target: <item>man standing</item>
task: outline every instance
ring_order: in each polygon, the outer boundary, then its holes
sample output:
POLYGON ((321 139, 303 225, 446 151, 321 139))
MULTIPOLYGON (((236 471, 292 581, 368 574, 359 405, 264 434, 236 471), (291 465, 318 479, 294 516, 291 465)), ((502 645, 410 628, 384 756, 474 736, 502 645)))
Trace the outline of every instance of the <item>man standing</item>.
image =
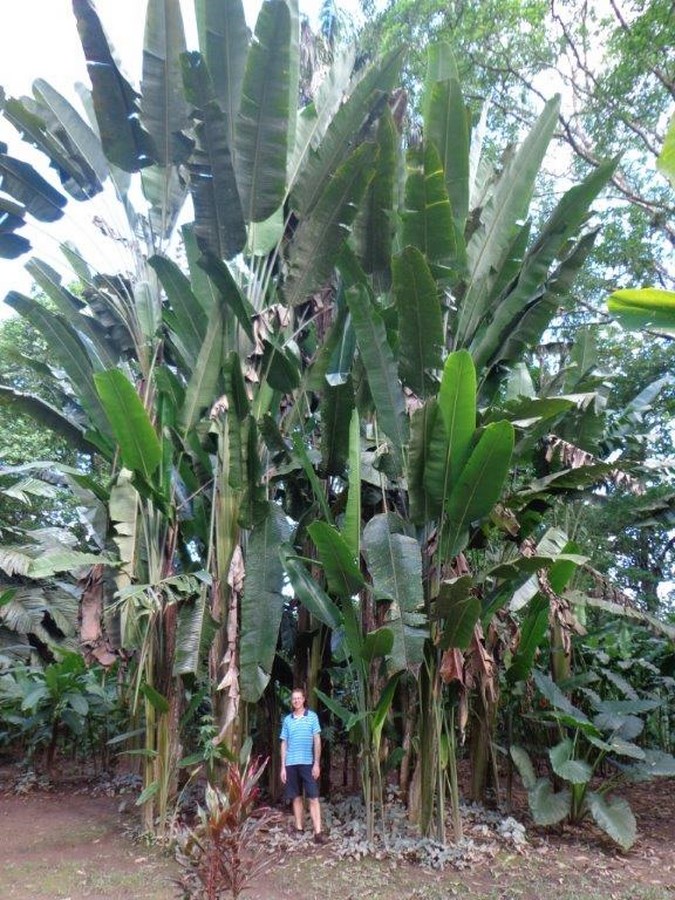
POLYGON ((325 844, 327 839, 321 830, 321 817, 318 781, 320 774, 320 760, 321 750, 320 725, 316 713, 306 708, 306 695, 302 688, 294 688, 291 695, 291 704, 292 712, 284 718, 280 735, 281 743, 281 780, 285 787, 286 800, 292 800, 295 832, 299 836, 303 834, 304 824, 303 788, 309 804, 309 810, 314 832, 314 843, 325 844))

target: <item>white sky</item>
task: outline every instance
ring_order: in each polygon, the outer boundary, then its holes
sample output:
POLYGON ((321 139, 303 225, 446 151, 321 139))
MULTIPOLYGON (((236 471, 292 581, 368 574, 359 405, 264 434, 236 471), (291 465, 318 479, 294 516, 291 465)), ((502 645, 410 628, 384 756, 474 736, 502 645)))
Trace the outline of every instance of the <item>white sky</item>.
MULTIPOLYGON (((79 81, 89 83, 70 0, 3 0, 3 23, 0 33, 0 83, 8 96, 30 95, 33 79, 43 78, 79 108, 79 101, 73 87, 79 81)), ((132 83, 137 84, 141 68, 143 31, 146 3, 141 0, 94 0, 105 31, 118 56, 124 74, 132 83)), ((98 201, 83 204, 70 200, 62 220, 45 226, 31 224, 18 232, 29 238, 37 255, 58 269, 60 258, 58 242, 68 238, 78 244, 77 235, 89 235, 87 251, 91 250, 91 211, 86 210, 98 201)), ((2 302, 8 290, 15 289, 25 293, 30 291, 30 279, 23 269, 27 256, 14 261, 0 259, 0 319, 12 312, 2 302)), ((42 154, 30 155, 14 130, 0 116, 0 140, 9 144, 10 153, 31 161, 43 172, 42 154)), ((196 47, 196 31, 193 0, 181 0, 188 44, 190 48, 196 47)), ((321 0, 300 0, 300 9, 312 19, 316 18, 321 0)), ((243 0, 250 26, 254 26, 261 0, 243 0)), ((353 0, 344 0, 343 6, 351 7, 353 0)), ((109 204, 105 211, 107 217, 111 210, 109 204)))

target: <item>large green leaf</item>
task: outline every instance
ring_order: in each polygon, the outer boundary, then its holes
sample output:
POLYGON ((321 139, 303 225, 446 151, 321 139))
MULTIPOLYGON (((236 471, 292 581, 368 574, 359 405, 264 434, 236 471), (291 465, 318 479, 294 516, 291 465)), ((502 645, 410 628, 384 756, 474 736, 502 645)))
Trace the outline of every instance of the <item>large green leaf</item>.
POLYGON ((562 779, 576 785, 588 783, 592 777, 593 771, 589 763, 584 760, 574 758, 574 744, 570 738, 565 738, 562 742, 549 749, 549 756, 553 770, 562 779))
POLYGON ((30 394, 18 391, 8 386, 0 385, 0 404, 11 408, 20 413, 28 415, 61 436, 73 447, 85 453, 89 453, 100 448, 90 442, 84 430, 73 421, 58 410, 38 397, 30 394))
POLYGON ((292 187, 303 169, 309 150, 319 145, 328 127, 348 92, 349 84, 355 61, 355 51, 353 46, 343 46, 319 85, 313 101, 298 113, 292 149, 289 159, 287 182, 292 187))
POLYGON ((253 309, 241 292, 227 264, 210 253, 206 253, 199 259, 198 264, 208 275, 209 279, 217 289, 217 296, 234 315, 239 325, 250 340, 254 342, 254 336, 252 320, 253 309))
POLYGON ((373 516, 364 528, 363 537, 363 550, 372 579, 374 596, 378 600, 388 600, 397 604, 400 614, 417 610, 423 604, 422 563, 420 548, 416 539, 406 534, 403 521, 394 513, 384 513, 373 516))
MULTIPOLYGON (((63 208, 67 202, 66 197, 54 188, 28 164, 0 152, 0 180, 3 192, 10 195, 25 207, 25 212, 44 222, 54 222, 63 216, 63 208)), ((7 145, 0 144, 1 152, 7 145)))
POLYGON ((261 6, 252 43, 247 58, 239 111, 236 126, 235 165, 245 222, 260 222, 266 220, 282 204, 285 193, 290 91, 290 36, 291 20, 289 8, 285 0, 267 0, 261 6))
POLYGON ((223 367, 225 324, 222 305, 214 306, 197 359, 186 388, 184 404, 180 412, 180 421, 184 434, 188 433, 196 424, 201 415, 213 404, 218 395, 217 388, 223 367))
POLYGON ((324 522, 316 521, 308 527, 308 532, 318 551, 319 559, 323 566, 326 579, 330 592, 336 596, 343 598, 349 598, 363 588, 365 582, 361 573, 358 563, 344 539, 335 528, 324 522))
POLYGON ((566 789, 555 792, 551 783, 547 778, 537 779, 535 786, 528 791, 528 801, 533 818, 536 824, 543 826, 553 825, 563 820, 571 813, 571 792, 566 789))
POLYGON ((453 557, 465 547, 468 539, 468 530, 471 523, 487 515, 499 498, 508 472, 514 441, 514 432, 509 422, 498 422, 487 426, 456 481, 452 485, 445 507, 447 526, 444 534, 445 552, 448 557, 453 557))
POLYGON ((609 312, 616 317, 623 327, 632 330, 641 330, 648 329, 671 335, 675 335, 675 292, 651 288, 642 289, 625 289, 616 291, 610 296, 607 304, 609 312))
POLYGON ((547 103, 535 125, 518 150, 508 161, 494 190, 481 215, 481 220, 467 245, 467 261, 470 275, 464 296, 459 308, 455 329, 455 345, 462 348, 468 345, 485 314, 491 276, 500 270, 513 237, 528 208, 536 177, 558 119, 560 97, 556 96, 547 103))
POLYGON ((349 450, 348 493, 342 534, 354 557, 360 559, 361 547, 361 446, 360 419, 358 410, 353 409, 349 427, 349 450))
POLYGON ((340 627, 342 620, 339 609, 306 570, 304 566, 296 556, 292 547, 284 545, 279 550, 283 566, 295 595, 312 615, 329 627, 335 629, 340 627))
POLYGON ((417 159, 418 151, 409 151, 412 157, 413 165, 406 182, 402 240, 403 244, 417 247, 426 257, 429 263, 442 263, 451 261, 456 253, 456 242, 451 210, 442 167, 436 147, 432 144, 426 144, 421 159, 417 159))
POLYGON ((675 113, 671 117, 662 149, 657 159, 657 168, 670 179, 671 184, 675 189, 675 113))
POLYGON ((213 90, 204 60, 198 53, 188 53, 181 56, 183 79, 187 98, 193 108, 197 145, 188 162, 189 183, 194 206, 194 235, 201 248, 210 251, 219 259, 230 259, 242 250, 246 241, 246 232, 227 131, 227 122, 220 108, 214 99, 213 90))
POLYGON ((116 364, 118 357, 105 332, 94 318, 80 313, 83 305, 81 300, 62 286, 60 275, 40 259, 32 258, 25 267, 35 282, 54 303, 60 312, 77 332, 86 337, 86 346, 95 368, 112 368, 116 364))
POLYGON ((451 581, 443 581, 440 586, 439 593, 434 606, 434 617, 443 620, 443 627, 439 645, 444 651, 451 648, 466 649, 469 645, 474 633, 475 626, 481 614, 481 600, 470 592, 473 582, 471 576, 465 575, 451 581))
POLYGON ((318 147, 309 154, 296 181, 292 197, 292 205, 302 216, 306 216, 319 201, 336 172, 353 148, 354 136, 360 134, 364 124, 370 123, 384 106, 387 92, 395 85, 402 59, 402 50, 391 52, 369 68, 351 91, 349 97, 338 108, 318 147))
POLYGON ((570 717, 576 722, 580 724, 588 723, 588 718, 584 713, 575 707, 549 675, 536 669, 533 672, 533 677, 536 685, 539 690, 549 702, 555 710, 565 714, 570 717))
POLYGON ((289 247, 289 275, 284 287, 284 295, 288 305, 294 306, 305 301, 312 292, 322 287, 331 275, 341 249, 348 236, 360 202, 373 174, 376 148, 372 143, 361 144, 335 173, 309 214, 302 219, 289 247))
POLYGON ((204 587, 197 597, 183 601, 179 606, 176 636, 176 646, 173 667, 173 675, 198 674, 208 655, 208 651, 213 641, 218 625, 211 615, 209 608, 209 591, 204 587))
POLYGON ((469 207, 469 121, 459 82, 456 78, 440 79, 432 86, 428 104, 425 110, 425 140, 436 147, 444 174, 445 183, 458 235, 463 233, 469 207))
POLYGON ((269 502, 267 515, 262 523, 253 528, 249 541, 246 556, 246 574, 241 604, 240 674, 241 696, 245 701, 254 703, 259 700, 270 679, 285 598, 283 593, 284 569, 279 554, 279 547, 289 539, 292 528, 281 507, 269 502))
POLYGON ((34 299, 12 291, 5 297, 5 303, 30 321, 44 337, 51 350, 60 362, 67 374, 77 398, 89 416, 93 425, 103 434, 109 433, 108 424, 92 380, 94 373, 83 342, 67 322, 59 316, 50 312, 34 299))
POLYGON ((381 316, 373 307, 368 290, 362 286, 355 286, 347 291, 347 300, 351 313, 360 355, 367 373, 368 382, 377 414, 379 426, 391 441, 395 457, 399 462, 408 439, 408 426, 403 393, 397 374, 397 368, 393 352, 388 342, 385 326, 381 316))
POLYGON ((350 378, 346 383, 333 387, 326 387, 320 406, 321 422, 322 422, 321 435, 322 466, 327 475, 343 475, 347 458, 349 454, 350 432, 350 423, 355 406, 353 385, 350 378))
POLYGON ((472 340, 472 354, 477 368, 495 364, 504 357, 505 342, 524 313, 542 298, 542 289, 554 260, 561 255, 571 239, 588 216, 589 207, 610 179, 616 168, 617 159, 596 167, 583 181, 566 192, 544 225, 533 246, 526 254, 515 284, 502 298, 494 303, 489 323, 481 324, 472 340))
POLYGON ((460 350, 449 355, 446 361, 437 400, 438 406, 445 430, 445 438, 447 442, 445 481, 442 496, 447 496, 460 475, 468 458, 476 423, 476 374, 474 365, 469 352, 460 350))
POLYGON ((420 526, 439 516, 442 508, 443 488, 445 480, 445 460, 447 456, 447 440, 441 419, 439 427, 442 439, 439 455, 441 469, 435 485, 431 483, 429 491, 425 485, 431 463, 430 456, 433 435, 437 428, 436 421, 441 418, 436 400, 432 398, 421 408, 414 411, 411 420, 407 473, 409 500, 409 512, 411 521, 420 526))
POLYGON ((635 842, 637 835, 637 826, 635 818, 627 801, 622 798, 607 799, 604 795, 589 791, 586 796, 586 803, 596 824, 624 849, 628 850, 635 842))
POLYGON ((142 475, 149 483, 160 462, 162 453, 160 442, 144 406, 136 390, 121 370, 115 369, 98 373, 94 377, 95 384, 119 448, 123 465, 127 468, 142 475))
POLYGON ((510 746, 510 755, 521 777, 525 789, 529 791, 535 787, 537 781, 537 777, 529 755, 524 749, 516 745, 510 746))
POLYGON ((179 0, 149 0, 146 12, 143 55, 143 71, 141 85, 141 111, 143 124, 154 141, 158 162, 163 168, 184 160, 187 148, 184 140, 180 140, 181 134, 187 127, 189 110, 184 98, 180 56, 187 49, 179 0))
POLYGON ((434 386, 429 374, 441 368, 441 354, 444 338, 440 303, 435 282, 423 255, 417 248, 410 246, 391 260, 393 285, 399 317, 400 367, 402 381, 420 397, 425 397, 434 386))
POLYGON ((526 679, 531 669, 537 649, 542 642, 547 631, 549 622, 549 602, 546 596, 538 593, 529 604, 525 618, 521 625, 519 642, 507 672, 507 678, 510 684, 526 679))
POLYGON ((375 173, 354 224, 354 238, 358 256, 365 272, 374 276, 378 283, 386 287, 389 283, 393 226, 391 211, 394 207, 394 194, 398 155, 398 135, 391 111, 387 106, 380 118, 377 129, 376 142, 378 150, 375 173))
POLYGON ((163 256, 155 255, 147 261, 157 275, 165 291, 174 316, 176 336, 181 346, 187 353, 187 362, 193 366, 198 356, 207 332, 208 320, 199 302, 192 291, 190 281, 173 261, 163 256))
POLYGON ((232 149, 235 145, 235 125, 241 98, 241 90, 250 38, 250 33, 246 23, 242 0, 196 0, 195 6, 200 47, 213 81, 216 99, 225 119, 228 145, 232 149))
POLYGON ((54 118, 49 109, 25 97, 23 100, 8 99, 4 104, 3 115, 20 133, 24 142, 31 144, 47 156, 51 165, 58 173, 61 184, 66 191, 77 200, 85 200, 102 191, 102 184, 96 173, 86 160, 77 151, 68 140, 67 134, 56 136, 50 131, 47 121, 53 122, 54 118))
POLYGON ((73 9, 92 87, 92 98, 102 146, 107 159, 114 165, 126 172, 135 172, 155 162, 155 148, 151 137, 142 127, 139 114, 138 95, 121 73, 116 63, 92 0, 73 0, 73 9))

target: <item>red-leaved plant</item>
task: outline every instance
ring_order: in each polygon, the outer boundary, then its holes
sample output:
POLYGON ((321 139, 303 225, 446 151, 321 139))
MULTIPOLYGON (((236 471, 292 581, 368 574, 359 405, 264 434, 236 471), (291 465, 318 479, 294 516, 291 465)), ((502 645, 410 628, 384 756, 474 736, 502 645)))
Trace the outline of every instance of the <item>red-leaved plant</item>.
POLYGON ((259 831, 278 815, 268 807, 255 807, 260 794, 259 781, 268 761, 255 758, 240 766, 233 762, 226 763, 222 789, 206 786, 204 807, 198 807, 198 823, 190 831, 181 862, 195 873, 201 885, 200 894, 210 900, 217 900, 227 895, 237 899, 248 884, 271 864, 272 858, 258 840, 259 831))

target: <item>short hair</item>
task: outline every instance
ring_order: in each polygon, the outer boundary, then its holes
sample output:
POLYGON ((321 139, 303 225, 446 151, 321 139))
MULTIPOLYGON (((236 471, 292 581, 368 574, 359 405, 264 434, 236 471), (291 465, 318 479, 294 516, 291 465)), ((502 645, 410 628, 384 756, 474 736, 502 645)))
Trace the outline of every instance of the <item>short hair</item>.
POLYGON ((301 693, 304 699, 307 697, 306 692, 304 688, 300 686, 297 686, 292 688, 291 695, 297 692, 301 693))

